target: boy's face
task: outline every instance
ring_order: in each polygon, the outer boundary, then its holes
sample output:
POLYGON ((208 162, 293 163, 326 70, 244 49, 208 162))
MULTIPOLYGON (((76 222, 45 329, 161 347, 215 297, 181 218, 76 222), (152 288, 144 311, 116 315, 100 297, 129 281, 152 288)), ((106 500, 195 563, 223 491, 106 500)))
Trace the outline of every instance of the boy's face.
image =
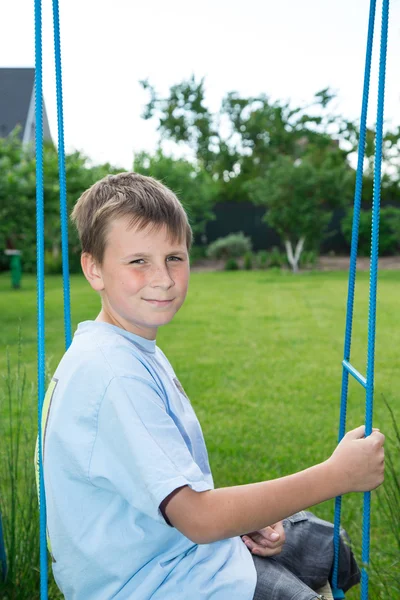
POLYGON ((157 230, 149 226, 139 231, 136 227, 128 228, 129 218, 123 217, 114 221, 109 231, 102 265, 97 265, 89 255, 83 256, 82 265, 91 286, 101 293, 102 301, 102 310, 97 320, 109 322, 148 339, 155 339, 158 327, 170 322, 183 303, 187 293, 190 269, 188 254, 185 241, 175 243, 169 240, 165 226, 157 230))

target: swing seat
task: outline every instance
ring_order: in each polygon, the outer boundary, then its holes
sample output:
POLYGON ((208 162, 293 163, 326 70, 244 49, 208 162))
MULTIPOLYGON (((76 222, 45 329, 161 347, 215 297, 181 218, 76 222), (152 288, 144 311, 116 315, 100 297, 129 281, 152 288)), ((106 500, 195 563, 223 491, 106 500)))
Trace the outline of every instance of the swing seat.
POLYGON ((327 582, 323 587, 318 590, 317 591, 318 594, 322 596, 324 600, 334 600, 334 599, 331 588, 329 582, 327 582))

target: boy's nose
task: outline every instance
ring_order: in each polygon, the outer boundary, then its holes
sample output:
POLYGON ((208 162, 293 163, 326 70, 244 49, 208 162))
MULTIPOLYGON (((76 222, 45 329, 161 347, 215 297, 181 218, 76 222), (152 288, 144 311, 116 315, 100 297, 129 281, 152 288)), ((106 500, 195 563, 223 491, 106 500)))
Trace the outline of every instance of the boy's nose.
POLYGON ((155 269, 152 277, 151 284, 152 287, 161 287, 165 289, 168 289, 174 285, 174 281, 171 276, 166 265, 155 269))

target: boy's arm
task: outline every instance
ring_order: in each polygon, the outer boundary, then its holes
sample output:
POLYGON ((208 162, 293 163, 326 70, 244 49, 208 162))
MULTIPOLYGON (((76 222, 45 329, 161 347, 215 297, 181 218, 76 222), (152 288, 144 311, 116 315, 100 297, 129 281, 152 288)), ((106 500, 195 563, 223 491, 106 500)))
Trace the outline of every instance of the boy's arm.
POLYGON ((368 438, 364 438, 364 427, 360 427, 346 435, 328 460, 305 470, 279 479, 246 485, 222 488, 197 493, 188 487, 183 487, 165 500, 161 507, 171 524, 195 543, 205 544, 254 531, 281 520, 296 512, 334 497, 352 491, 365 491, 376 488, 383 480, 384 461, 383 448, 384 436, 376 430, 368 438))

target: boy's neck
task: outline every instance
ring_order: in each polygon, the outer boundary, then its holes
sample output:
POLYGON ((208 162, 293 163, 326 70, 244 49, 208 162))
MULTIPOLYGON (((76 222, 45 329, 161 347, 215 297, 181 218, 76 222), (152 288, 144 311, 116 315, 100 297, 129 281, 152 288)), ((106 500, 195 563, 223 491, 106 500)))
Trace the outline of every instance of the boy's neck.
POLYGON ((124 330, 134 334, 145 339, 154 340, 156 339, 156 334, 157 330, 156 329, 153 337, 149 337, 149 332, 142 331, 137 330, 133 330, 127 327, 103 307, 95 320, 97 322, 102 322, 110 324, 120 328, 124 330))

